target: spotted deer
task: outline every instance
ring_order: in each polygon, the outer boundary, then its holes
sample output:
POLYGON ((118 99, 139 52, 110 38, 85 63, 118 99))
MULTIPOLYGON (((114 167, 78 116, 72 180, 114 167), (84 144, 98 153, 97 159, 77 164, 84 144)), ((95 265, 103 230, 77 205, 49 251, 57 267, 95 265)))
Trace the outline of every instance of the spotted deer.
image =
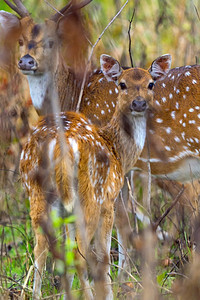
MULTIPOLYGON (((99 263, 97 267, 97 275, 100 266, 103 270, 101 279, 104 287, 103 299, 112 299, 112 294, 109 275, 109 258, 115 199, 123 185, 124 176, 134 165, 143 148, 146 134, 146 117, 148 109, 153 100, 153 79, 148 71, 138 68, 122 69, 117 61, 108 55, 101 55, 101 69, 108 80, 114 82, 119 90, 116 109, 109 123, 101 128, 94 126, 84 115, 73 112, 62 113, 55 115, 49 115, 40 119, 38 124, 31 134, 29 140, 25 146, 21 156, 20 169, 22 180, 29 194, 31 211, 32 226, 36 237, 35 256, 34 298, 39 296, 41 287, 41 276, 46 258, 48 247, 46 238, 39 229, 42 220, 48 219, 46 197, 50 190, 61 199, 66 211, 76 213, 81 208, 83 219, 77 214, 76 223, 76 239, 79 251, 77 255, 79 262, 77 271, 87 299, 92 299, 92 295, 87 278, 86 268, 84 259, 87 255, 91 241, 94 237, 95 247, 99 263), (84 241, 81 232, 81 227, 85 227, 85 237, 84 241), (38 181, 36 174, 42 174, 42 182, 38 181), (60 130, 63 135, 59 136, 60 130)), ((160 59, 160 68, 163 72, 158 77, 163 75, 165 65, 160 59)), ((97 277, 94 276, 96 294, 98 292, 98 286, 97 277)))
MULTIPOLYGON (((194 179, 200 178, 200 163, 199 156, 200 126, 198 126, 200 115, 199 90, 200 66, 198 65, 179 67, 170 70, 171 58, 169 56, 167 74, 168 75, 155 82, 154 91, 153 111, 151 117, 151 129, 147 128, 147 133, 149 145, 149 151, 146 143, 141 155, 135 165, 135 168, 144 171, 148 171, 148 162, 150 162, 151 173, 157 180, 157 184, 164 188, 174 197, 180 189, 180 183, 186 183, 185 187, 186 189, 180 199, 181 203, 186 203, 190 213, 194 213, 195 205, 191 201, 196 198, 199 190, 199 181, 194 179), (154 146, 156 142, 159 146, 159 154, 154 146), (164 154, 165 159, 163 161, 161 153, 164 154)), ((118 238, 123 247, 120 247, 120 264, 126 266, 126 255, 124 249, 127 249, 128 243, 127 237, 130 232, 124 232, 124 228, 130 228, 126 226, 127 218, 124 210, 124 206, 118 200, 116 214, 116 223, 118 230, 118 238)), ((156 72, 152 69, 154 62, 149 70, 153 78, 161 71, 157 68, 156 72)), ((124 199, 126 205, 126 199, 124 199)))

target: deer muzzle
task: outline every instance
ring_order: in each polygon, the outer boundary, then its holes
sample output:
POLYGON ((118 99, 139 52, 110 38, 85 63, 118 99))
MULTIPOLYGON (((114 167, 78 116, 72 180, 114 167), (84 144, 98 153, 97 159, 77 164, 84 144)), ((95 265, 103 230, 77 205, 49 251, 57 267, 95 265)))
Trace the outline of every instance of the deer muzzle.
POLYGON ((36 61, 33 57, 28 54, 24 56, 19 60, 18 65, 19 69, 24 73, 27 73, 27 71, 29 72, 36 71, 38 66, 37 67, 37 63, 36 61))
POLYGON ((130 106, 130 110, 133 112, 138 112, 138 113, 142 112, 141 113, 145 111, 147 108, 147 104, 146 100, 136 99, 134 100, 133 100, 130 106))

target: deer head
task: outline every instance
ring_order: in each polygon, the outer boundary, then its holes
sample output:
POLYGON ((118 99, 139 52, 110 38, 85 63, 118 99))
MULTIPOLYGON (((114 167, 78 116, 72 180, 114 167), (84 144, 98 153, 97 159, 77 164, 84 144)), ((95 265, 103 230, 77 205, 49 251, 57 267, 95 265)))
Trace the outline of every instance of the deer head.
POLYGON ((4 1, 20 16, 20 18, 10 13, 0 11, 0 23, 4 31, 4 35, 8 34, 11 29, 19 29, 19 44, 21 57, 18 63, 19 68, 25 75, 40 75, 47 71, 51 71, 58 59, 57 49, 59 48, 63 41, 63 34, 66 38, 67 34, 67 30, 75 31, 72 26, 76 27, 78 39, 83 39, 84 33, 80 34, 81 30, 83 30, 81 22, 77 19, 79 17, 78 12, 81 8, 87 5, 91 0, 84 1, 78 4, 73 1, 70 2, 58 12, 42 24, 36 24, 20 0, 15 0, 14 4, 7 0, 4 1), (74 20, 74 14, 77 18, 74 20), (70 26, 70 29, 66 28, 70 26))

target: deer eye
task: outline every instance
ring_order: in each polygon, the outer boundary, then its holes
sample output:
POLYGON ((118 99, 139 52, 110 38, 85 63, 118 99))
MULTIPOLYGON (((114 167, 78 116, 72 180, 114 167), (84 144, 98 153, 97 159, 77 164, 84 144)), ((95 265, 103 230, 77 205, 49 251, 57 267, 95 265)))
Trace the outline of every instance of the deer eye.
POLYGON ((23 44, 23 40, 19 39, 18 44, 19 42, 19 46, 23 46, 24 42, 23 44))
POLYGON ((126 84, 124 82, 120 82, 119 84, 121 89, 124 90, 127 88, 126 84))
POLYGON ((154 82, 150 82, 148 86, 148 89, 152 90, 154 86, 154 82))

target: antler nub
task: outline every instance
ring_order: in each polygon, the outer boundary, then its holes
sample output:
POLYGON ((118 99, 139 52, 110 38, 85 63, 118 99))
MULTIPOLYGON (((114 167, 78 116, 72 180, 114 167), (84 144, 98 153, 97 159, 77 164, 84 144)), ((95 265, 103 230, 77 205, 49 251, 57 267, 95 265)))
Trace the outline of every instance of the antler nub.
POLYGON ((60 17, 64 15, 66 16, 67 15, 75 11, 84 7, 92 1, 93 0, 85 0, 78 4, 74 4, 73 2, 74 2, 73 0, 71 1, 58 12, 51 17, 50 19, 53 21, 57 22, 60 17))
POLYGON ((20 0, 13 0, 14 4, 12 3, 8 0, 4 0, 5 3, 20 16, 23 18, 24 17, 30 15, 30 14, 26 8, 25 7, 20 0))

